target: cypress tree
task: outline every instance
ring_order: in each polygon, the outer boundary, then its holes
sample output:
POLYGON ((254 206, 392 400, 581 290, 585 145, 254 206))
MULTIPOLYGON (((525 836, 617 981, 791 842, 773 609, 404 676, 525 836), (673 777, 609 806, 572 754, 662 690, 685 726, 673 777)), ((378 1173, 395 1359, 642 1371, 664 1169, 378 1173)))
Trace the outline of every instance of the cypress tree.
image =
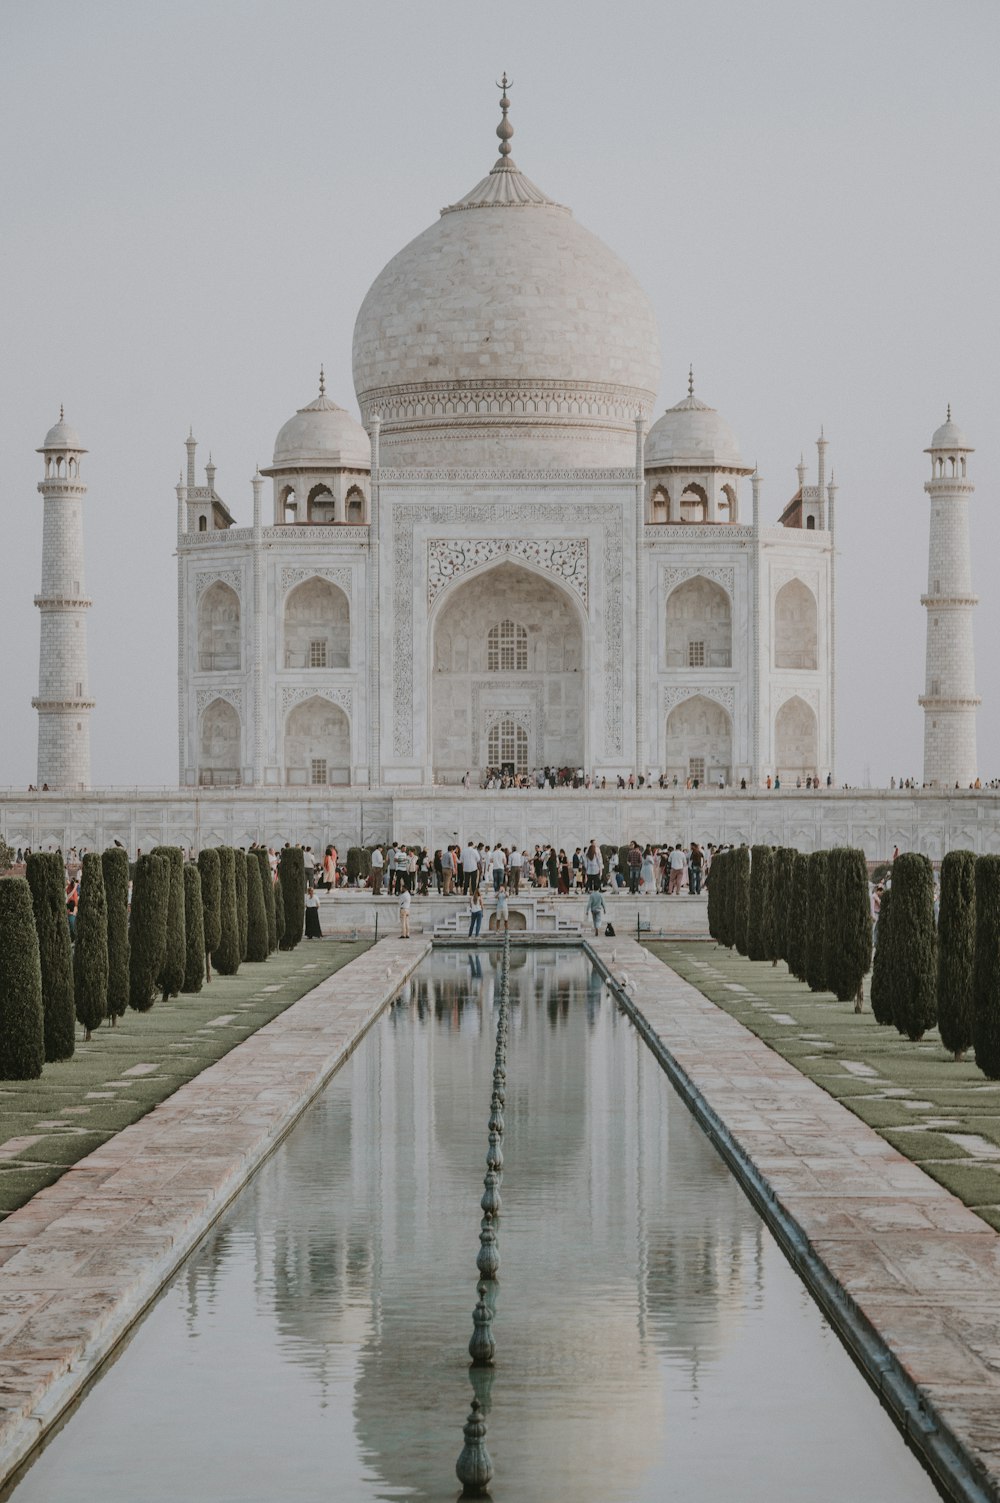
POLYGON ((719 944, 720 938, 718 923, 718 893, 721 886, 722 856, 717 854, 714 858, 706 879, 707 899, 707 920, 710 937, 719 944))
POLYGON ((211 981, 211 955, 221 944, 221 875, 218 848, 205 848, 198 854, 198 865, 201 882, 206 981, 211 981))
POLYGON ((771 960, 771 925, 773 862, 773 853, 770 847, 765 845, 754 845, 751 852, 747 946, 748 958, 753 961, 771 960))
POLYGON ((796 851, 792 873, 792 897, 788 923, 788 964, 790 972, 799 980, 805 982, 808 958, 809 906, 810 887, 809 880, 809 855, 796 851))
POLYGON ((794 878, 795 850, 783 847, 775 851, 772 872, 772 959, 788 960, 788 937, 794 878))
POLYGON ((178 994, 183 984, 186 961, 185 907, 184 884, 184 855, 181 847, 161 846, 153 849, 150 854, 167 860, 170 871, 167 917, 166 948, 163 964, 157 980, 164 1001, 178 994))
POLYGON ((835 848, 828 855, 826 942, 825 966, 827 986, 843 1002, 854 1000, 856 1012, 861 1012, 863 1005, 863 982, 872 962, 872 926, 867 864, 863 851, 851 848, 835 848))
POLYGON ((733 877, 734 867, 734 853, 731 849, 722 853, 719 877, 720 883, 719 898, 719 915, 720 941, 726 948, 732 948, 735 942, 735 924, 733 903, 734 893, 733 877))
POLYGON ((974 970, 974 1040, 976 1064, 989 1079, 1000 1079, 1000 855, 988 855, 977 858, 975 868, 975 912, 976 916, 974 970))
POLYGON ((827 880, 827 851, 815 851, 808 856, 808 902, 809 924, 806 932, 805 951, 805 978, 811 991, 818 992, 827 990, 826 965, 827 880))
POLYGON ((157 982, 165 959, 170 885, 170 863, 165 857, 148 854, 140 857, 135 864, 130 919, 130 985, 129 1006, 137 1012, 148 1012, 156 1002, 157 982))
POLYGON ((289 846, 282 850, 279 862, 279 882, 284 921, 284 931, 280 947, 287 951, 294 949, 301 940, 304 932, 305 900, 305 875, 303 850, 289 846))
POLYGON ((891 886, 886 886, 882 894, 876 934, 877 942, 874 947, 871 986, 871 1006, 876 1022, 885 1027, 893 1023, 891 987, 891 980, 893 964, 893 937, 891 917, 891 886))
POLYGON ((223 975, 235 975, 238 971, 241 958, 237 903, 235 850, 222 846, 218 851, 220 878, 220 926, 221 936, 218 946, 212 951, 212 959, 217 972, 223 975))
POLYGON ((198 866, 193 863, 185 863, 183 869, 185 908, 185 934, 186 956, 185 970, 181 988, 183 993, 194 994, 200 993, 205 977, 205 949, 201 876, 198 866))
POLYGON ((24 878, 8 878, 0 881, 0 1080, 34 1079, 41 1076, 45 1057, 45 1037, 39 940, 33 913, 33 892, 24 878))
POLYGON ((85 1040, 90 1041, 93 1032, 107 1016, 109 972, 108 921, 102 859, 96 852, 83 855, 73 963, 76 1017, 85 1030, 85 1040))
POLYGON ((246 861, 248 929, 246 960, 253 962, 264 962, 269 955, 268 938, 268 928, 260 866, 255 856, 251 852, 246 861))
POLYGON ((239 937, 240 961, 247 960, 248 926, 248 887, 247 858, 244 850, 237 847, 234 852, 237 916, 239 937))
POLYGON ((749 897, 750 881, 750 851, 744 844, 731 852, 731 862, 727 879, 731 884, 730 908, 732 915, 732 942, 740 955, 746 956, 748 952, 749 897))
POLYGON ((252 853, 257 861, 260 871, 262 892, 267 926, 268 942, 268 954, 277 949, 278 940, 276 922, 274 885, 267 850, 261 846, 257 846, 252 853))
POLYGON ((899 1032, 916 1042, 935 1023, 937 1010, 937 972, 933 869, 927 857, 915 852, 908 852, 894 860, 892 881, 893 939, 890 991, 893 1023, 899 1032))
POLYGON ((284 948, 283 941, 285 930, 285 923, 283 893, 280 881, 280 873, 276 873, 279 879, 275 881, 272 877, 272 892, 274 901, 277 944, 278 949, 284 948))
POLYGON ((940 899, 938 923, 938 1026, 943 1046, 960 1061, 974 1040, 974 967, 976 932, 975 878, 976 857, 971 851, 952 851, 943 858, 940 875, 940 899))
POLYGON ((129 864, 126 851, 120 847, 111 847, 103 852, 101 858, 106 901, 108 943, 108 971, 107 1013, 113 1027, 126 1010, 129 999, 129 864))
POLYGON ((45 1061, 52 1062, 71 1058, 75 1049, 75 1004, 72 965, 72 948, 68 925, 64 862, 60 853, 39 853, 29 856, 26 865, 26 876, 31 892, 35 926, 38 938, 44 1019, 45 1061))

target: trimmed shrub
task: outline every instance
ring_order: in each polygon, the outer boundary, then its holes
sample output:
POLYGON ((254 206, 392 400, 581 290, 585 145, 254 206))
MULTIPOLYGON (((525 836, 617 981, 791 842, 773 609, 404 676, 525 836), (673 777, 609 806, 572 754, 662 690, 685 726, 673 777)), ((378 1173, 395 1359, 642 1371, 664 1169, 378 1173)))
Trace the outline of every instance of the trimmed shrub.
POLYGON ((887 1026, 893 1023, 891 989, 892 957, 891 886, 885 888, 881 899, 879 915, 875 936, 877 940, 873 949, 873 958, 871 988, 871 1003, 873 1016, 880 1025, 887 1026))
POLYGON ((748 952, 749 897, 750 879, 750 853, 748 847, 742 845, 731 852, 727 881, 732 886, 729 902, 732 919, 732 938, 730 943, 734 945, 739 954, 746 956, 748 952))
POLYGON ((211 955, 221 944, 221 874, 218 848, 205 848, 199 854, 197 862, 201 880, 203 924, 205 951, 205 973, 207 982, 211 980, 211 955))
POLYGON ((969 851, 952 851, 945 856, 941 864, 938 927, 938 1026, 943 1046, 960 1061, 974 1040, 974 970, 976 923, 975 886, 975 855, 969 851))
POLYGON ((717 940, 723 946, 732 948, 734 941, 734 920, 732 899, 733 893, 733 850, 728 850, 718 854, 714 860, 710 872, 710 886, 714 880, 716 892, 715 896, 717 940))
POLYGON ((108 982, 109 974, 108 917, 101 855, 88 853, 83 856, 73 962, 76 1017, 85 1030, 85 1040, 90 1041, 93 1032, 107 1016, 108 982))
POLYGON ((721 890, 722 880, 723 858, 721 854, 714 857, 706 877, 707 905, 707 918, 709 933, 712 939, 720 944, 719 919, 719 894, 721 890))
POLYGON ((871 903, 866 860, 863 851, 851 848, 835 848, 828 855, 825 941, 826 945, 825 968, 827 986, 841 1002, 854 1001, 856 1012, 862 1011, 864 978, 872 964, 872 938, 871 903))
POLYGON ((371 848, 351 847, 347 850, 346 863, 348 885, 363 885, 371 874, 371 848))
POLYGON ((790 972, 799 980, 805 983, 808 957, 810 878, 810 857, 804 853, 796 852, 792 872, 792 896, 788 922, 788 947, 787 961, 790 972))
POLYGON ((773 877, 773 853, 771 847, 764 845, 754 845, 751 850, 751 856, 747 940, 748 958, 753 961, 771 960, 771 915, 773 899, 772 883, 773 877))
POLYGON ((283 948, 282 942, 285 931, 284 902, 280 879, 280 870, 272 877, 271 885, 275 909, 276 935, 279 949, 283 948))
POLYGON ((796 852, 790 848, 782 847, 775 852, 772 874, 772 958, 788 961, 789 924, 794 886, 794 867, 796 852))
POLYGON ((129 1002, 129 863, 126 851, 120 847, 110 847, 101 856, 106 905, 108 954, 107 1014, 113 1027, 126 1010, 129 1002))
POLYGON ((26 865, 26 876, 31 893, 35 927, 37 934, 41 972, 44 1021, 45 1062, 53 1062, 70 1058, 74 1054, 76 1021, 72 965, 72 948, 68 923, 64 864, 61 854, 37 852, 29 856, 26 865))
POLYGON ((6 841, 1 835, 0 837, 0 873, 5 872, 10 869, 14 862, 16 851, 6 841))
POLYGON ((937 972, 933 869, 927 857, 915 852, 908 852, 894 860, 892 881, 893 939, 890 991, 893 1023, 899 1032, 916 1042, 935 1023, 937 1011, 937 972))
POLYGON ((247 882, 247 903, 248 925, 246 960, 253 962, 262 962, 267 959, 269 951, 268 928, 260 866, 254 854, 250 852, 245 863, 247 882))
POLYGON ((284 930, 280 945, 283 950, 289 951, 295 948, 302 938, 304 930, 305 900, 305 877, 303 853, 301 848, 286 847, 281 852, 278 869, 280 900, 283 906, 284 930))
POLYGON ((33 913, 33 894, 28 882, 20 877, 0 880, 0 1080, 36 1079, 41 1075, 45 1056, 45 1037, 39 940, 33 913))
POLYGON ((975 912, 976 918, 974 968, 974 1040, 976 1064, 989 1079, 1000 1079, 1000 855, 988 855, 977 858, 975 868, 975 912))
POLYGON ((205 977, 205 949, 202 886, 199 868, 193 863, 185 863, 183 869, 185 908, 185 937, 186 955, 185 970, 181 988, 183 993, 194 994, 200 993, 205 977))
POLYGON ((228 847, 220 847, 218 851, 220 882, 220 942, 211 954, 217 972, 223 975, 234 975, 238 972, 241 956, 237 900, 235 851, 228 847))
POLYGON ((184 855, 181 847, 161 846, 153 849, 150 855, 167 859, 170 870, 167 916, 166 948, 163 965, 157 980, 164 1001, 178 994, 183 984, 186 960, 184 876, 184 855))
POLYGON ((262 896, 266 917, 268 940, 268 954, 277 949, 278 942, 276 920, 274 886, 267 849, 258 845, 251 853, 258 863, 261 878, 262 896))
POLYGON ((241 961, 247 959, 248 923, 248 888, 247 859, 245 851, 237 848, 234 852, 237 915, 240 955, 241 961))
POLYGON ((154 1006, 159 976, 165 959, 170 886, 170 864, 167 858, 148 854, 138 858, 134 869, 130 918, 130 982, 129 1005, 134 1011, 147 1012, 154 1006))
POLYGON ((818 992, 827 990, 826 964, 827 880, 828 853, 824 851, 810 853, 808 860, 808 906, 809 920, 805 941, 805 979, 811 991, 818 992))

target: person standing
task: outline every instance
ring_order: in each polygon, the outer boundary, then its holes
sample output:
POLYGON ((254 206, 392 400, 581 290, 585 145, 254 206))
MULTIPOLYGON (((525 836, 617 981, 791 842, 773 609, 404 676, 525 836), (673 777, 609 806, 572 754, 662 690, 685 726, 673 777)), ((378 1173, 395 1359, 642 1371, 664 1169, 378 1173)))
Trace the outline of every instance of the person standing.
POLYGON ((511 849, 508 859, 508 867, 510 891, 515 897, 518 895, 522 863, 522 856, 515 843, 511 849))
POLYGON ((319 917, 319 902, 311 883, 307 889, 305 900, 305 939, 323 938, 319 917))
POLYGON ((411 897, 408 887, 404 886, 399 899, 399 913, 401 929, 400 938, 410 938, 409 923, 411 904, 411 897))
POLYGON ((375 846, 371 853, 371 881, 373 896, 381 895, 384 863, 384 858, 382 850, 379 846, 375 846))
POLYGON ((592 920, 595 938, 599 933, 601 920, 606 914, 606 908, 602 892, 598 889, 593 889, 590 893, 587 900, 587 909, 592 920))
POLYGON ((506 862, 503 850, 498 840, 489 856, 489 866, 492 873, 494 892, 498 894, 504 882, 506 862))
POLYGON ((628 867, 628 879, 630 894, 637 895, 642 865, 642 853, 636 841, 632 840, 629 846, 627 855, 628 867))
POLYGON ((584 866, 587 890, 591 892, 600 891, 602 885, 603 869, 603 857, 594 840, 592 840, 587 849, 584 859, 584 866))
POLYGON ((453 882, 456 868, 455 855, 452 847, 446 845, 441 854, 441 865, 442 887, 443 896, 447 897, 451 895, 453 882))
POLYGON ((506 884, 502 884, 498 890, 496 900, 495 923, 496 931, 500 932, 502 924, 503 933, 509 932, 509 911, 508 894, 506 884))
POLYGON ((692 842, 688 863, 689 891, 691 895, 699 895, 701 891, 703 867, 703 854, 697 842, 692 842))
POLYGON ((479 878, 479 852, 469 841, 463 849, 461 859, 463 885, 462 890, 464 895, 478 892, 479 878))
POLYGON ((687 859, 679 842, 670 852, 669 859, 669 867, 670 873, 668 889, 668 895, 679 895, 685 870, 687 865, 687 859))
POLYGON ((477 887, 472 892, 469 905, 470 919, 468 938, 479 937, 483 916, 483 903, 477 887))

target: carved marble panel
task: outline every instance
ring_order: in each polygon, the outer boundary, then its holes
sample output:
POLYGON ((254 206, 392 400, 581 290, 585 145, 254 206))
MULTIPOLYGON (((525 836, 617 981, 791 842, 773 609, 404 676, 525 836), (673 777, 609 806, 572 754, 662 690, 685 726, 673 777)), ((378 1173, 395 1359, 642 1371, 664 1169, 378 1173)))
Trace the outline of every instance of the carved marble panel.
POLYGON ((349 567, 336 568, 332 567, 285 566, 281 572, 281 590, 283 594, 306 579, 317 577, 331 582, 341 588, 349 597, 351 593, 353 572, 349 567))
POLYGON ((218 699, 224 700, 233 706, 242 718, 244 698, 242 686, 227 687, 221 687, 206 688, 197 690, 197 711, 200 716, 209 704, 218 699))
POLYGON ((233 588, 238 595, 242 588, 243 573, 241 569, 230 569, 232 570, 209 571, 200 572, 196 574, 196 595, 200 598, 206 588, 217 582, 221 582, 233 588))
POLYGON ((484 564, 501 559, 522 560, 550 573, 561 582, 570 586, 580 598, 586 608, 589 602, 588 544, 586 539, 541 539, 521 537, 517 538, 451 539, 429 539, 428 544, 428 606, 432 604, 444 588, 457 578, 484 564))
POLYGON ((735 710, 735 690, 733 686, 710 686, 706 687, 686 686, 669 686, 664 689, 663 700, 663 711, 668 714, 678 704, 688 699, 699 696, 716 701, 733 714, 735 710))
POLYGON ((732 597, 734 590, 734 569, 730 567, 686 567, 673 566, 662 568, 661 573, 665 595, 679 584, 695 577, 704 577, 720 585, 732 597))
POLYGON ((350 715, 353 707, 353 691, 351 687, 285 686, 282 689, 282 714, 286 715, 292 707, 313 697, 324 699, 343 708, 350 715))

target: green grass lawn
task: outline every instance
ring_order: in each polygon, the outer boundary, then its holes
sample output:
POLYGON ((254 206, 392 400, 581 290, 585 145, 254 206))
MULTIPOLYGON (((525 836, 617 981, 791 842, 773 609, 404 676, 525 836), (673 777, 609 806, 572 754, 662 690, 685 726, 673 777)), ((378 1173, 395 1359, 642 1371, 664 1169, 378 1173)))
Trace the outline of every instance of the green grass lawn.
POLYGON ((950 1190, 991 1225, 1000 1230, 1000 1084, 988 1081, 970 1059, 958 1064, 944 1051, 936 1030, 930 1031, 915 1045, 891 1028, 877 1025, 866 1002, 864 1013, 854 1014, 852 1003, 840 1003, 829 993, 815 993, 789 975, 786 965, 751 962, 733 952, 706 941, 651 942, 646 948, 877 1131, 896 1148, 950 1190))
POLYGON ((127 1012, 114 1029, 103 1023, 87 1044, 78 1028, 76 1053, 70 1061, 46 1065, 40 1080, 0 1083, 0 1217, 6 1216, 86 1154, 143 1115, 326 978, 365 951, 371 942, 326 940, 304 942, 291 952, 275 952, 265 963, 243 964, 235 977, 215 976, 199 995, 181 995, 166 1003, 158 1000, 149 1013, 127 1012))

